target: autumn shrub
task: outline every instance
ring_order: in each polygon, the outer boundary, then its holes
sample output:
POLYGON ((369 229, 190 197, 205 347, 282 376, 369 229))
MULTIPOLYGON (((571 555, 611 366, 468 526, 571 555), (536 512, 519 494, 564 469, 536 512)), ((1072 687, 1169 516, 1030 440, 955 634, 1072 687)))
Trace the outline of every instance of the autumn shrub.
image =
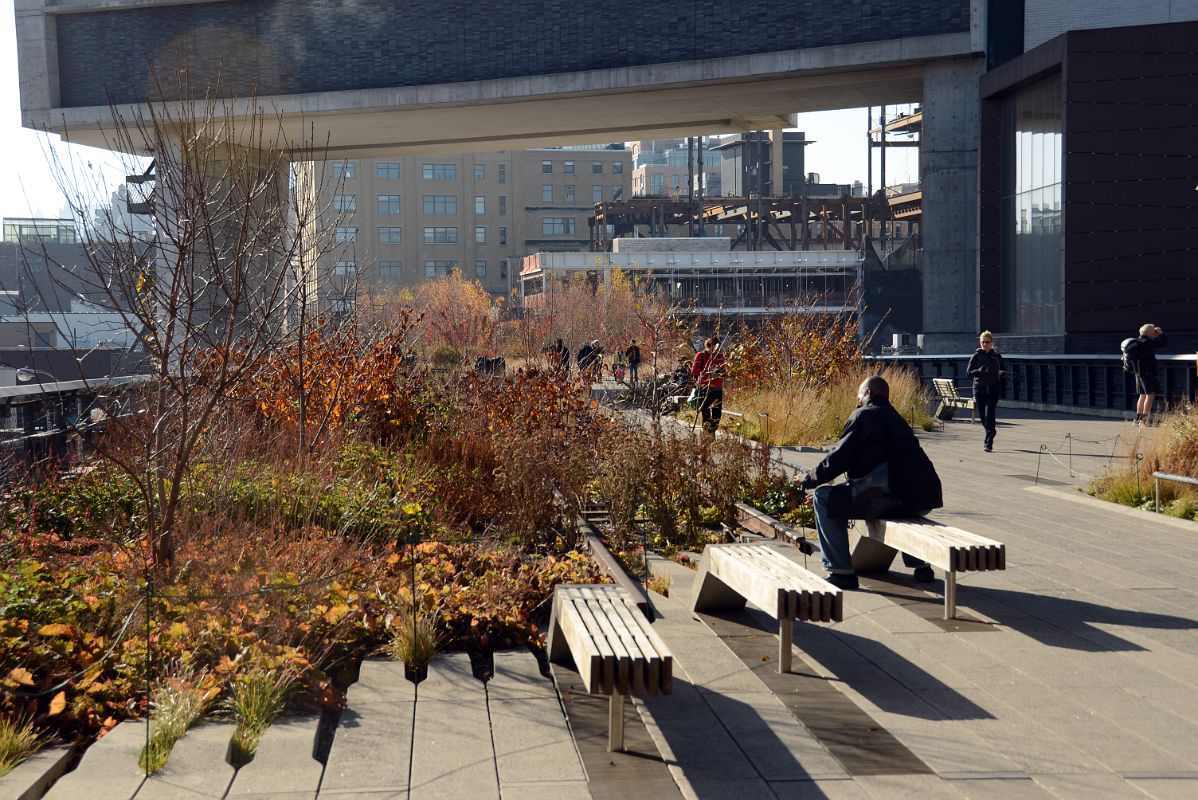
POLYGON ((78 475, 69 477, 53 474, 36 476, 11 486, 4 498, 4 529, 28 531, 52 535, 58 543, 58 549, 86 552, 98 546, 108 546, 114 541, 127 541, 137 515, 144 512, 144 501, 127 475, 108 464, 100 462, 78 475))

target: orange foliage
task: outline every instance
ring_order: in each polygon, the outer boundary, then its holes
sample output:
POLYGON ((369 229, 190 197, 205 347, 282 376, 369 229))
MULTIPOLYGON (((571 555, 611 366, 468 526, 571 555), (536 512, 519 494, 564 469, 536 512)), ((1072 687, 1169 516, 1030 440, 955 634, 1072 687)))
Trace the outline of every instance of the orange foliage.
POLYGON ((727 359, 729 376, 738 381, 738 385, 755 389, 779 389, 797 386, 815 387, 833 382, 860 368, 868 343, 858 340, 859 325, 852 314, 794 313, 769 318, 754 329, 744 327, 736 337, 727 359))

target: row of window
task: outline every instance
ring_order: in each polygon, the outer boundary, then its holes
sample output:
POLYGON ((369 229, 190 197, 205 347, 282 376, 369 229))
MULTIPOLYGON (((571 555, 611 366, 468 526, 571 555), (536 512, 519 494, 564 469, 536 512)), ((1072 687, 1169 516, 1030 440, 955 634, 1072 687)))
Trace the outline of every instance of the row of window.
MULTIPOLYGON (((449 274, 454 269, 458 268, 458 262, 451 260, 427 260, 423 262, 425 275, 431 277, 449 274)), ((403 275, 403 268, 402 261, 388 260, 378 261, 379 276, 388 279, 401 279, 403 275)), ((357 262, 350 260, 335 261, 334 270, 334 275, 340 277, 352 277, 358 275, 357 262)), ((487 273, 487 261, 479 259, 474 262, 475 275, 479 277, 485 277, 487 273)))
MULTIPOLYGON (((423 213, 428 214, 456 214, 458 210, 457 196, 452 195, 423 195, 423 213)), ((401 212, 401 195, 378 195, 376 199, 377 203, 377 214, 397 214, 401 212)), ((357 211, 357 195, 339 194, 333 197, 333 210, 338 213, 352 213, 357 211)), ((486 196, 474 196, 474 211, 476 215, 486 214, 486 196)), ((506 216, 506 196, 498 196, 498 213, 506 216)), ((570 187, 570 199, 573 199, 573 187, 570 187)), ((595 187, 602 195, 602 186, 595 187)))
MULTIPOLYGON (((448 181, 457 179, 457 164, 429 163, 421 165, 422 180, 448 181)), ((332 163, 332 177, 336 180, 357 179, 357 161, 340 161, 332 163)), ((400 162, 376 162, 376 180, 399 180, 401 176, 400 162)), ((482 181, 486 179, 486 166, 482 164, 473 164, 474 181, 482 181)), ((496 181, 501 184, 506 183, 506 164, 497 164, 496 181)))
MULTIPOLYGON (((459 242, 457 227, 432 226, 423 228, 423 240, 425 244, 455 244, 459 242)), ((377 228, 378 240, 379 244, 398 244, 402 242, 400 226, 385 226, 377 228)), ((358 239, 358 227, 342 226, 334 230, 334 241, 340 243, 356 243, 358 239)), ((483 226, 474 227, 474 243, 485 244, 487 240, 487 228, 483 226)), ((507 245, 507 227, 498 227, 499 245, 507 245)), ((570 218, 571 230, 573 233, 573 219, 570 218)))
MULTIPOLYGON (((575 185, 563 185, 562 203, 576 203, 575 185)), ((554 203, 554 184, 542 184, 542 203, 554 203)), ((604 185, 592 185, 592 203, 602 203, 604 198, 604 185)), ((622 195, 622 186, 617 184, 611 187, 611 197, 614 201, 622 195)))
MULTIPOLYGON (((550 160, 543 160, 541 164, 541 172, 546 174, 553 173, 555 162, 550 160)), ((591 174, 604 174, 604 162, 600 161, 593 161, 591 164, 591 174)), ((575 162, 572 160, 565 160, 562 164, 564 174, 575 174, 575 162)), ((614 161, 610 163, 612 174, 622 174, 624 163, 621 161, 614 161)))

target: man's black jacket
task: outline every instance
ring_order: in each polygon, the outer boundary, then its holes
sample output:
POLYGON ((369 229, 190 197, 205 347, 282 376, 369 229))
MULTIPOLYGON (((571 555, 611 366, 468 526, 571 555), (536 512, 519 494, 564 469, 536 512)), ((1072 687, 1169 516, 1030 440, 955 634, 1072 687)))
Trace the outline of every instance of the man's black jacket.
POLYGON ((884 461, 888 464, 891 491, 901 498, 903 506, 887 516, 897 517, 941 507, 943 503, 941 483, 932 463, 923 451, 909 425, 886 399, 870 396, 865 405, 854 412, 847 421, 840 439, 824 459, 803 481, 804 488, 811 488, 826 483, 843 474, 852 479, 864 476, 884 461))
POLYGON ((1137 373, 1141 375, 1154 375, 1157 369, 1157 363, 1156 350, 1168 346, 1168 336, 1162 333, 1154 338, 1144 335, 1137 336, 1137 346, 1135 350, 1135 362, 1134 366, 1137 373))

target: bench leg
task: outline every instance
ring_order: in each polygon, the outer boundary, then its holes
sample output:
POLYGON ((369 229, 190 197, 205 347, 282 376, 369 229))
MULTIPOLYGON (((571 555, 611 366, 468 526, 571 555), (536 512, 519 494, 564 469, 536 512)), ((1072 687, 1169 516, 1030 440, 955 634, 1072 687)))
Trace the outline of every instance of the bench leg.
POLYGON ((608 752, 619 752, 624 750, 624 695, 614 692, 610 695, 609 706, 609 735, 608 752))
POLYGON ((945 596, 944 617, 946 620, 955 619, 956 597, 956 580, 955 571, 949 570, 945 572, 944 589, 945 596))
POLYGON ((793 620, 787 618, 779 619, 779 670, 780 674, 786 674, 792 671, 792 652, 793 620))

